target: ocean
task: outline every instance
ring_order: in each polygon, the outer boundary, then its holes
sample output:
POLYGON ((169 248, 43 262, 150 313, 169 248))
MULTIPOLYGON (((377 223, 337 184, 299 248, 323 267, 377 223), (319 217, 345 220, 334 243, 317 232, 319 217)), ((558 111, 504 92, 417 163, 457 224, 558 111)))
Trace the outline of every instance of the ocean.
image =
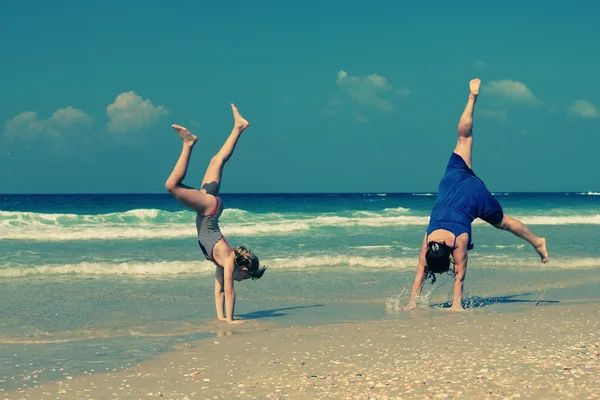
MULTIPOLYGON (((204 259, 196 240, 195 215, 167 194, 0 195, 0 389, 10 390, 60 378, 123 369, 198 338, 235 333, 241 334, 284 326, 303 326, 354 321, 412 317, 397 308, 407 302, 429 213, 436 200, 435 193, 392 194, 374 193, 366 194, 222 194, 225 209, 219 224, 232 247, 243 244, 253 250, 268 269, 261 280, 236 283, 236 315, 247 321, 233 328, 215 319, 213 291, 215 266, 204 259)), ((473 224, 474 250, 470 252, 464 296, 471 312, 502 312, 565 302, 583 302, 598 296, 600 259, 600 193, 495 193, 506 213, 523 221, 538 236, 547 237, 550 263, 542 267, 534 250, 519 238, 478 221, 473 224)), ((452 277, 440 277, 434 285, 426 284, 424 297, 434 312, 450 299, 452 277)))

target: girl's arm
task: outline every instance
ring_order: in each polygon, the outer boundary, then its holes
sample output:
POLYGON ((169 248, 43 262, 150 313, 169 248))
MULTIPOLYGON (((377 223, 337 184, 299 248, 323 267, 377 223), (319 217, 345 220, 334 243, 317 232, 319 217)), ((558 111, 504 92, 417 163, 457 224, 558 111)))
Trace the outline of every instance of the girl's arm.
POLYGON ((218 266, 217 265, 215 273, 215 288, 214 292, 215 296, 215 302, 217 318, 220 320, 225 320, 224 311, 224 303, 225 299, 224 294, 224 269, 218 266))
MULTIPOLYGON (((222 285, 221 285, 224 297, 225 311, 224 319, 230 323, 242 322, 239 320, 234 320, 235 299, 236 299, 234 288, 234 281, 233 277, 235 268, 235 256, 234 251, 225 240, 220 240, 215 246, 213 250, 213 256, 217 264, 222 267, 218 267, 222 272, 223 276, 222 285)), ((216 303, 221 300, 216 298, 216 303)))
POLYGON ((233 251, 230 251, 228 255, 225 258, 225 262, 223 263, 224 277, 224 283, 223 287, 225 300, 226 316, 226 321, 230 323, 234 322, 235 293, 233 283, 233 274, 235 266, 234 260, 234 256, 233 251))

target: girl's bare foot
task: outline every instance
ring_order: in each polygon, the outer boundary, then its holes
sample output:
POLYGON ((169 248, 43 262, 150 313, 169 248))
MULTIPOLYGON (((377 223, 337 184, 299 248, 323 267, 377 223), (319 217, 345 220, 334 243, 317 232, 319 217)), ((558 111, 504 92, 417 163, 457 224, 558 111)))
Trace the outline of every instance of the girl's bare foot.
POLYGON ((548 252, 546 246, 546 239, 544 238, 540 238, 537 246, 535 246, 535 249, 540 256, 543 264, 547 264, 549 259, 548 252))
POLYGON ((172 128, 175 129, 179 134, 179 135, 185 144, 192 145, 192 146, 196 143, 198 139, 195 135, 191 134, 188 129, 182 126, 173 123, 172 128))
POLYGON ((232 103, 231 105, 233 113, 234 119, 234 124, 235 128, 239 129, 242 131, 246 129, 249 125, 249 122, 241 116, 236 106, 232 103))

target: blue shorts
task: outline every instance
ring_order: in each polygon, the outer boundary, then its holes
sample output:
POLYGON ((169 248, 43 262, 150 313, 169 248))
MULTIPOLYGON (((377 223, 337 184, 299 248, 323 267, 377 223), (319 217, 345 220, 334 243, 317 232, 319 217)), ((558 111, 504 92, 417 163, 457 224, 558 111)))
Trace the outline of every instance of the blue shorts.
POLYGON ((493 225, 497 225, 503 220, 504 214, 502 207, 486 187, 482 180, 470 169, 460 155, 453 152, 448 163, 445 174, 439 185, 437 202, 432 211, 429 226, 427 230, 428 234, 437 229, 445 229, 458 236, 466 231, 471 237, 471 224, 475 219, 479 218, 493 225))

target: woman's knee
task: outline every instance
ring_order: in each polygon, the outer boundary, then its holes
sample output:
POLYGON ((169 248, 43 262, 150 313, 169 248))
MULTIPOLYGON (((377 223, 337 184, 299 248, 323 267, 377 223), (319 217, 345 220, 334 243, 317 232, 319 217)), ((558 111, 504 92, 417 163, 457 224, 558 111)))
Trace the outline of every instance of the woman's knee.
POLYGON ((500 223, 494 225, 497 229, 506 230, 510 229, 511 217, 507 215, 504 215, 500 223))

